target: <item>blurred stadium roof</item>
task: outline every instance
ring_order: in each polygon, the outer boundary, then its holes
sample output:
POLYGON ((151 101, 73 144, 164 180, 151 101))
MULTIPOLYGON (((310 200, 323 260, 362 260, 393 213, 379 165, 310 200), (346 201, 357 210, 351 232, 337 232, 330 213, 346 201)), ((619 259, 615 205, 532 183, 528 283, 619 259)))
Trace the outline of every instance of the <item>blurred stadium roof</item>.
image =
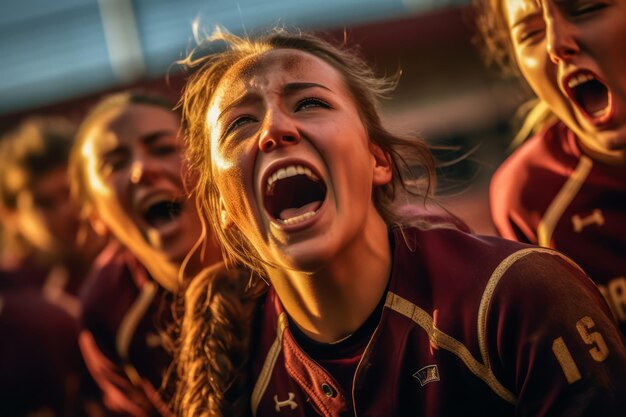
POLYGON ((275 25, 281 25, 328 30, 413 16, 447 7, 468 4, 468 0, 205 0, 0 0, 0 115, 16 112, 108 89, 140 79, 160 77, 193 46, 192 23, 197 19, 201 27, 209 30, 219 24, 235 34, 275 25))

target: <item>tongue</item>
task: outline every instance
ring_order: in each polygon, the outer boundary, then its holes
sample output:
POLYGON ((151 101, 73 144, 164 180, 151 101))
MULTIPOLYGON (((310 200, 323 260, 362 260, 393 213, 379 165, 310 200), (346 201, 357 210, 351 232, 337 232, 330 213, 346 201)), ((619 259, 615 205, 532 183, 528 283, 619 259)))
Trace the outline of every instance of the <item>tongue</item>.
POLYGON ((280 219, 285 220, 299 216, 304 214, 308 212, 315 211, 321 206, 321 201, 314 201, 297 208, 289 208, 285 209, 280 212, 280 219))
POLYGON ((594 82, 589 82, 585 83, 576 89, 576 98, 587 113, 593 115, 597 112, 605 109, 608 104, 608 93, 605 87, 596 81, 594 82))

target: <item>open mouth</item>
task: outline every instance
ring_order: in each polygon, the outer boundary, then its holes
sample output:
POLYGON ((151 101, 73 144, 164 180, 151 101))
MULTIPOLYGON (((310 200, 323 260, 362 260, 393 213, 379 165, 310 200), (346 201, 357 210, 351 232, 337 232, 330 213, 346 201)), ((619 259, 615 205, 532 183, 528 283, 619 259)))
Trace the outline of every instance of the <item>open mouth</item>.
POLYGON ((598 119, 608 115, 610 108, 610 93, 607 86, 590 73, 579 73, 570 77, 567 83, 567 90, 570 97, 585 116, 592 120, 598 119))
POLYGON ((283 224, 291 225, 302 222, 314 216, 322 205, 326 197, 327 188, 323 181, 319 178, 307 167, 299 165, 292 165, 278 169, 267 178, 264 198, 264 204, 267 211, 273 218, 283 224))
POLYGON ((163 197, 152 201, 148 204, 143 213, 143 218, 148 225, 154 228, 158 228, 169 223, 180 216, 183 209, 183 205, 182 201, 166 199, 167 198, 163 197))

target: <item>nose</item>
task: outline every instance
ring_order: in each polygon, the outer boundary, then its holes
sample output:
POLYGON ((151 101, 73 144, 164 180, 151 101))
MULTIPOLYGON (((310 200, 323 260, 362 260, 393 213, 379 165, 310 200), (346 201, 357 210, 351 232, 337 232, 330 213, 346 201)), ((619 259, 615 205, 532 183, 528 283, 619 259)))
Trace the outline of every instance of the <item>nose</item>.
POLYGON ((280 111, 269 111, 259 138, 259 149, 264 152, 269 152, 283 146, 293 145, 299 143, 301 138, 298 130, 293 120, 286 114, 280 111))
POLYGON ((130 173, 130 179, 131 183, 135 184, 139 184, 141 182, 151 181, 158 177, 159 173, 159 167, 155 160, 154 162, 148 158, 142 158, 134 161, 131 166, 130 173))
POLYGON ((576 40, 576 36, 575 27, 557 12, 546 12, 544 17, 546 21, 546 46, 548 54, 552 62, 556 64, 560 62, 566 62, 570 61, 579 54, 580 48, 576 40))

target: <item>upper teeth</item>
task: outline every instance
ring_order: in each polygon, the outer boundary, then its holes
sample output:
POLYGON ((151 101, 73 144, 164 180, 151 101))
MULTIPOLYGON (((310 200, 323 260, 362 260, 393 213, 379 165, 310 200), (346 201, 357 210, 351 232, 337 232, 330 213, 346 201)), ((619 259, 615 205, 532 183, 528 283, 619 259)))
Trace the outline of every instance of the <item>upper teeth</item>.
POLYGON ((317 176, 308 168, 303 166, 297 165, 291 165, 280 169, 275 172, 268 178, 267 183, 267 191, 269 192, 273 184, 278 180, 299 175, 307 175, 311 179, 315 181, 319 180, 317 176))
POLYGON ((140 209, 145 212, 151 207, 156 204, 163 202, 166 202, 173 201, 171 196, 162 194, 163 193, 157 193, 145 199, 141 204, 141 205, 140 209))
POLYGON ((574 76, 569 80, 568 84, 569 88, 573 88, 581 84, 590 80, 594 79, 594 77, 588 74, 579 74, 578 76, 574 76))

